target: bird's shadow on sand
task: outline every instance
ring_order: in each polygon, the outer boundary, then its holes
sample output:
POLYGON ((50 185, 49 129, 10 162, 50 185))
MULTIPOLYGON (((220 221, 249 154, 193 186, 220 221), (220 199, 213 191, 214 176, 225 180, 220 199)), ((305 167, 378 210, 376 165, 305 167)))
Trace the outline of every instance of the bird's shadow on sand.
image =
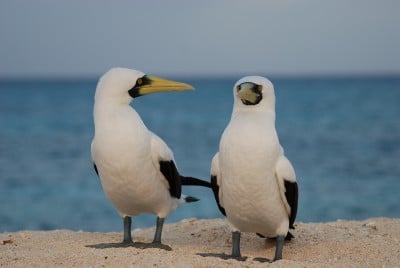
MULTIPOLYGON (((198 255, 204 257, 214 257, 219 258, 224 260, 228 260, 232 259, 238 261, 245 261, 249 258, 245 256, 237 257, 233 257, 230 255, 222 253, 198 253, 195 255, 198 255)), ((263 263, 270 263, 273 261, 269 259, 261 257, 257 257, 252 259, 255 261, 257 261, 263 263)))
POLYGON ((98 249, 118 248, 125 248, 132 247, 140 249, 148 249, 153 248, 165 250, 170 251, 172 251, 172 248, 170 246, 162 244, 147 243, 139 242, 135 242, 131 243, 103 243, 91 245, 86 245, 86 247, 98 249))
POLYGON ((195 255, 198 255, 204 257, 214 257, 219 258, 224 260, 228 260, 233 259, 239 261, 246 261, 247 259, 248 258, 244 256, 240 257, 233 257, 230 255, 222 253, 198 253, 195 255))

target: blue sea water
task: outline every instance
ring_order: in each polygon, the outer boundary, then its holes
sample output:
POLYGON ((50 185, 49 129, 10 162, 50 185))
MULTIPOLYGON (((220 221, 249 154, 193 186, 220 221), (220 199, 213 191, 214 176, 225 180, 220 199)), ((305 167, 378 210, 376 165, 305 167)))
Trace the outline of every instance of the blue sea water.
MULTIPOLYGON (((303 222, 328 221, 339 219, 361 219, 380 216, 400 218, 400 77, 312 78, 285 79, 272 77, 277 97, 277 130, 286 154, 295 167, 300 189, 298 220, 303 222)), ((93 134, 92 110, 96 79, 91 80, 0 81, 0 232, 26 229, 43 230, 66 228, 75 230, 98 231, 122 231, 121 219, 106 198, 101 188, 100 182, 93 170, 90 155, 90 144, 93 134)), ((232 106, 232 86, 238 78, 202 79, 187 77, 180 79, 195 86, 196 91, 188 92, 155 94, 142 97, 132 103, 150 129, 163 138, 173 151, 178 166, 182 174, 209 179, 210 161, 217 149, 220 137, 230 118, 232 106)), ((182 206, 170 215, 167 222, 174 222, 188 217, 205 218, 221 217, 210 190, 188 186, 183 192, 201 198, 200 202, 182 206)), ((134 218, 134 228, 154 225, 155 217, 150 214, 134 218)))

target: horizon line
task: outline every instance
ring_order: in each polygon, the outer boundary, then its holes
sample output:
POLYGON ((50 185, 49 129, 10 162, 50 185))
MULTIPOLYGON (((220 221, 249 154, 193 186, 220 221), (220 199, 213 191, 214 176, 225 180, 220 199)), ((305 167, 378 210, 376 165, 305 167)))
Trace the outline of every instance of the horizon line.
MULTIPOLYGON (((194 73, 190 74, 186 73, 181 75, 177 74, 165 74, 167 73, 156 74, 157 76, 184 79, 200 79, 204 80, 227 79, 237 79, 249 75, 259 75, 268 77, 272 79, 284 80, 309 79, 314 79, 318 80, 323 79, 357 79, 355 78, 365 79, 394 78, 392 79, 400 78, 400 72, 377 72, 375 73, 367 72, 339 73, 341 72, 321 73, 289 73, 285 74, 281 73, 272 73, 268 74, 265 72, 244 72, 241 74, 236 73, 216 74, 194 73)), ((98 80, 102 74, 98 75, 92 74, 93 75, 86 74, 88 75, 18 75, 4 76, 0 75, 0 82, 7 82, 52 81, 88 81, 98 80)))

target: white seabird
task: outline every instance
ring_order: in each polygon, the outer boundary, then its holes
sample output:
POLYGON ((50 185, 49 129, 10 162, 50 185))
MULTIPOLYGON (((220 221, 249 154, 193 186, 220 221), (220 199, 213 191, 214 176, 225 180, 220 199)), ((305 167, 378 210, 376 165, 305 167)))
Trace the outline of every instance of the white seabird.
POLYGON ((147 129, 137 112, 130 105, 132 100, 143 95, 156 92, 189 90, 193 87, 187 84, 163 79, 145 74, 139 71, 122 68, 113 68, 104 74, 98 82, 95 95, 94 114, 95 133, 91 146, 91 152, 95 170, 99 176, 105 194, 117 210, 123 219, 124 225, 124 235, 123 244, 131 244, 131 217, 143 213, 152 213, 157 215, 157 224, 153 243, 147 245, 165 248, 161 243, 161 236, 164 219, 182 203, 198 201, 193 197, 186 197, 181 194, 181 185, 201 185, 210 187, 208 183, 194 178, 181 176, 177 170, 172 152, 163 140, 147 129))
POLYGON ((293 225, 296 217, 298 197, 298 189, 295 172, 289 160, 285 157, 283 149, 280 144, 275 127, 275 97, 273 84, 267 78, 256 76, 250 76, 240 79, 233 88, 234 104, 231 119, 220 140, 219 151, 213 158, 211 166, 211 184, 217 204, 220 210, 227 218, 233 230, 232 235, 232 258, 242 259, 240 251, 240 232, 252 232, 268 238, 276 238, 276 248, 274 260, 281 259, 283 246, 285 238, 289 239, 293 236, 289 233, 289 228, 295 229, 293 225))

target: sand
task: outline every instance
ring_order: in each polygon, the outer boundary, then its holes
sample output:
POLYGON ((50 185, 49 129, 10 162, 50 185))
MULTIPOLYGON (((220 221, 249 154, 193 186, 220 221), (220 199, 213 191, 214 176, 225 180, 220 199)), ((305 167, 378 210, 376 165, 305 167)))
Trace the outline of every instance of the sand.
MULTIPOLYGON (((294 233, 295 239, 285 244, 283 255, 284 259, 273 263, 261 263, 255 260, 256 257, 272 258, 275 250, 274 241, 262 239, 254 234, 246 233, 242 234, 241 246, 242 254, 247 257, 246 261, 226 260, 216 257, 203 257, 198 254, 217 253, 224 253, 229 254, 231 250, 231 232, 225 219, 205 220, 188 219, 178 223, 165 225, 163 235, 163 243, 171 246, 172 251, 160 249, 142 249, 134 247, 115 247, 122 239, 122 233, 102 233, 78 232, 67 230, 43 231, 24 231, 0 234, 0 267, 7 267, 400 267, 400 219, 374 218, 362 221, 351 221, 339 220, 335 222, 323 223, 297 223, 294 233)), ((151 242, 154 232, 154 228, 133 231, 133 237, 135 241, 144 242, 151 242)))

